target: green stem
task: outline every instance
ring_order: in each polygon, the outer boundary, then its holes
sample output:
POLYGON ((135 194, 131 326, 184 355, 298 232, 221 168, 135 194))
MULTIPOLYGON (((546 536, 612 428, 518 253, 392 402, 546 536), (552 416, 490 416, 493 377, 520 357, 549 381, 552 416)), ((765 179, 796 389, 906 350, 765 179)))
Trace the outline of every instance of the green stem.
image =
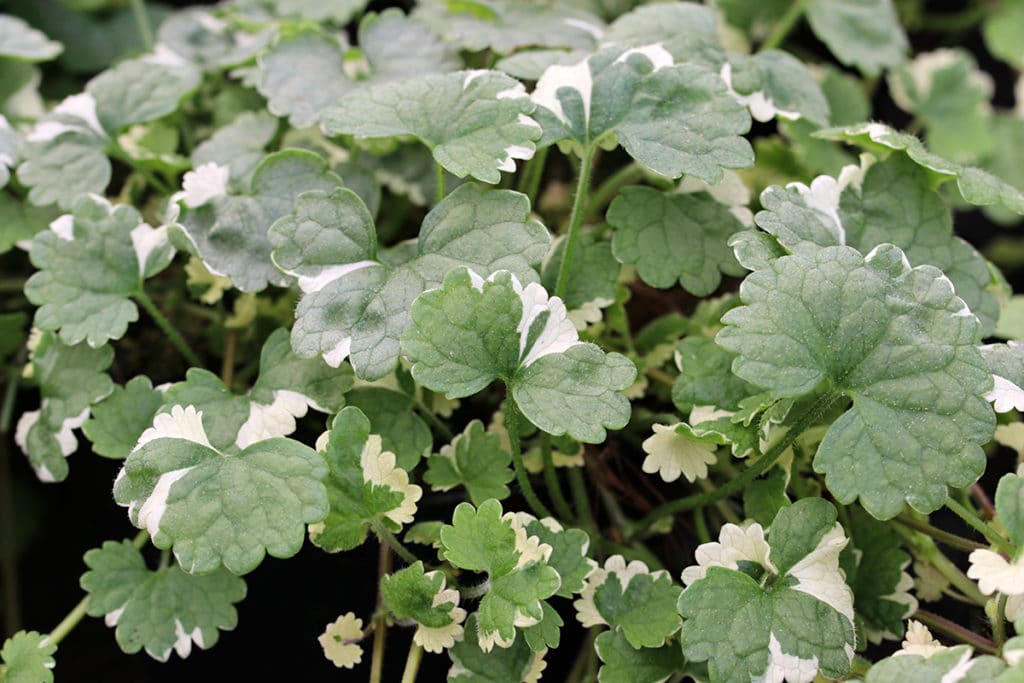
POLYGON ((897 519, 898 523, 920 532, 950 547, 968 552, 985 547, 984 545, 940 529, 928 523, 918 519, 907 513, 903 513, 897 519))
POLYGON ((147 530, 143 529, 138 532, 134 538, 132 542, 133 546, 136 550, 141 550, 144 545, 148 542, 149 538, 149 534, 147 530))
POLYGON ((588 530, 592 530, 596 529, 590 502, 581 468, 575 467, 570 467, 567 473, 574 505, 576 510, 576 516, 581 526, 588 530))
POLYGON ((623 167, 602 182, 592 194, 585 213, 587 219, 594 220, 599 212, 611 202, 623 187, 634 184, 644 178, 644 170, 638 163, 632 163, 623 167))
POLYGON ((969 509, 965 506, 951 497, 947 497, 946 506, 970 526, 977 531, 983 536, 994 546, 1012 556, 1015 554, 1015 549, 1012 543, 1005 539, 978 517, 977 513, 973 510, 969 509))
POLYGON ((440 164, 435 162, 435 182, 436 186, 435 195, 435 204, 439 203, 446 197, 446 181, 443 168, 440 164))
POLYGON ((594 156, 594 152, 590 147, 584 150, 579 170, 576 191, 571 212, 565 247, 557 278, 554 296, 564 297, 568 283, 572 260, 585 214, 584 207, 588 191, 594 156))
POLYGON ((922 623, 930 629, 972 646, 976 649, 985 653, 995 655, 998 651, 993 642, 951 621, 926 610, 919 610, 911 617, 922 623))
POLYGON ((526 165, 518 183, 518 189, 521 193, 526 194, 530 201, 531 207, 535 204, 543 174, 549 147, 544 147, 536 152, 534 156, 526 165))
POLYGON ((703 506, 699 507, 694 510, 694 523, 699 542, 703 544, 711 542, 711 538, 707 524, 703 506))
POLYGON ((381 543, 387 546, 407 563, 412 564, 420 560, 402 544, 386 527, 380 519, 374 518, 371 522, 371 527, 381 543))
MULTIPOLYGON (((387 613, 383 606, 383 597, 378 588, 377 603, 377 609, 373 620, 374 632, 371 661, 371 669, 369 679, 370 683, 381 683, 383 671, 384 656, 387 634, 387 613)), ((391 572, 392 566, 392 558, 390 546, 382 542, 379 547, 378 572, 378 587, 383 578, 391 572)))
POLYGON ((636 524, 629 535, 635 536, 641 533, 662 518, 712 503, 744 489, 752 481, 769 470, 796 439, 808 428, 814 425, 840 398, 842 394, 833 394, 820 398, 813 406, 797 419, 783 437, 770 448, 759 460, 740 475, 714 490, 668 502, 656 508, 636 524))
POLYGON ((993 640, 997 648, 1002 648, 1006 640, 1006 627, 1005 629, 1007 596, 1000 593, 997 599, 996 606, 996 613, 992 623, 992 628, 993 640))
POLYGON ((523 461, 518 429, 518 408, 509 391, 506 405, 505 426, 508 433, 511 448, 516 479, 522 493, 530 507, 538 518, 543 518, 552 516, 549 510, 538 497, 529 480, 523 461))
POLYGON ((766 50, 779 47, 804 14, 808 0, 795 0, 775 25, 772 32, 761 46, 760 50, 766 50))
POLYGON ((439 434, 447 441, 450 442, 454 439, 454 435, 448 426, 443 423, 437 416, 424 405, 422 401, 416 400, 413 406, 421 415, 435 430, 439 434))
POLYGON ((19 591, 18 565, 13 540, 17 523, 10 466, 10 440, 7 435, 10 427, 11 416, 18 385, 18 373, 13 368, 8 374, 2 405, 0 405, 0 538, 9 539, 0 543, 0 578, 3 584, 4 614, 4 629, 7 634, 13 634, 20 629, 21 615, 19 591))
POLYGON ((107 148, 108 155, 119 160, 132 167, 133 170, 144 178, 149 186, 156 188, 161 194, 169 195, 172 193, 169 185, 157 177, 148 169, 143 166, 126 151, 115 141, 112 146, 107 148))
POLYGON ((153 51, 154 45, 153 34, 143 0, 130 0, 130 4, 140 38, 146 51, 153 51))
POLYGON ((988 599, 981 594, 976 584, 972 581, 951 561, 939 549, 931 538, 910 530, 902 525, 898 524, 891 527, 907 541, 916 559, 933 566, 946 580, 966 597, 977 605, 985 605, 988 599))
POLYGON ((402 676, 401 683, 414 683, 418 673, 419 667, 423 652, 423 647, 415 643, 411 643, 408 653, 405 667, 402 676))
POLYGON ((23 289, 26 282, 26 278, 4 278, 0 280, 0 292, 21 292, 23 289))
POLYGON ((51 632, 47 637, 49 643, 56 645, 60 643, 75 627, 86 615, 88 606, 89 596, 87 595, 79 602, 51 632))
POLYGON ((202 363, 197 355, 191 348, 182 336, 173 326, 144 291, 140 289, 134 296, 135 300, 142 306, 166 335, 171 342, 181 353, 190 364, 195 367, 202 367, 202 363))
POLYGON ((549 495, 560 518, 565 521, 572 521, 573 515, 567 500, 564 495, 554 465, 550 437, 545 431, 541 433, 541 450, 543 461, 545 483, 548 489, 549 495))

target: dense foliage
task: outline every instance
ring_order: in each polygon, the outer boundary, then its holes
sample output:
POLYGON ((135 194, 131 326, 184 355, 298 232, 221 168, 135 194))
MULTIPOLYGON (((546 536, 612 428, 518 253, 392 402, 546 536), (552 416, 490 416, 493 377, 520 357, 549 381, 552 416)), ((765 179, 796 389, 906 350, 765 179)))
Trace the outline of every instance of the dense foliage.
POLYGON ((989 242, 995 225, 1020 226, 1024 205, 1024 76, 1011 89, 1024 64, 1024 2, 995 0, 938 15, 916 0, 716 0, 707 3, 622 0, 424 0, 395 8, 360 0, 239 0, 175 11, 135 0, 10 1, 0 22, 0 361, 7 364, 0 427, 41 481, 75 487, 76 450, 118 461, 112 490, 93 491, 95 505, 118 504, 139 534, 87 550, 80 571, 84 598, 56 628, 13 632, 0 650, 2 682, 50 682, 61 669, 59 644, 85 616, 104 619, 121 649, 163 660, 213 646, 236 625, 248 575, 271 557, 381 547, 378 585, 352 586, 319 640, 327 660, 380 682, 386 649, 409 647, 401 681, 412 683, 425 659, 442 660, 450 682, 586 681, 619 682, 1024 681, 1024 426, 1024 305, 993 261, 1020 263, 1019 241, 989 242), (913 54, 907 31, 954 45, 962 35, 981 35, 984 48, 938 47, 913 54), (966 242, 954 227, 978 224, 966 242))

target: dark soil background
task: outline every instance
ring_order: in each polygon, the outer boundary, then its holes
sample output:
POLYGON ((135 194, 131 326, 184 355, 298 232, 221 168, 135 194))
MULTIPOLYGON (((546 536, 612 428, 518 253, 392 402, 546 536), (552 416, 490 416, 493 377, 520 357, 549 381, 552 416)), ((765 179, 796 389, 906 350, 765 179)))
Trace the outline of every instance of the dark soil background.
MULTIPOLYGON (((223 632, 217 646, 206 652, 195 647, 190 657, 182 661, 174 653, 166 664, 157 662, 144 654, 124 655, 101 619, 86 618, 61 644, 57 656, 57 681, 120 683, 223 680, 226 675, 238 680, 336 681, 365 680, 371 644, 366 643, 364 665, 351 672, 334 668, 323 656, 317 640, 325 625, 347 610, 367 618, 374 611, 377 568, 377 545, 371 542, 352 552, 330 556, 309 545, 288 561, 269 558, 247 577, 248 598, 238 605, 239 623, 233 632, 223 632)), ((69 480, 59 485, 39 483, 12 441, 0 444, 0 466, 10 470, 16 531, 14 538, 0 537, 0 543, 13 546, 17 557, 19 606, 0 604, 0 614, 9 619, 13 609, 23 629, 51 630, 83 596, 77 580, 83 571, 82 553, 110 539, 131 538, 136 533, 123 509, 114 505, 110 491, 120 463, 91 455, 82 437, 83 448, 72 457, 69 480)), ((679 495, 673 487, 654 487, 633 462, 607 462, 608 450, 589 454, 606 477, 615 477, 613 490, 629 489, 635 493, 624 501, 627 513, 636 512, 630 498, 679 495)), ((174 353, 145 319, 131 329, 154 369, 154 383, 182 378, 183 370, 174 353)), ((955 44, 971 50, 997 83, 995 106, 1012 107, 1013 73, 986 53, 977 30, 957 37, 955 44)), ((581 635, 568 601, 557 600, 565 623, 561 649, 549 654, 545 681, 563 681, 575 655, 581 635)), ((640 319, 677 309, 685 312, 692 304, 679 295, 640 288, 635 292, 630 312, 640 319)), ((956 215, 957 232, 981 248, 999 235, 1014 234, 991 223, 977 210, 956 215)), ((399 680, 411 631, 392 628, 389 634, 384 681, 399 680)), ((675 574, 690 561, 681 538, 668 537, 653 547, 675 574)), ((881 89, 875 103, 875 118, 903 126, 908 120, 881 89)), ((419 681, 442 681, 449 664, 447 657, 426 655, 419 681)), ((0 257, 0 274, 27 275, 27 259, 19 252, 0 257)), ((951 44, 949 35, 911 34, 914 52, 951 44)), ((828 60, 826 49, 803 27, 791 39, 810 53, 828 60)), ((26 389, 18 396, 14 417, 39 405, 37 391, 26 389)), ((984 483, 991 492, 996 478, 1011 467, 1009 454, 1001 453, 984 483)), ((978 628, 959 605, 939 610, 946 616, 978 628)), ((311 418, 302 423, 310 442, 322 428, 322 419, 311 418)), ((122 368, 115 362, 114 380, 122 383, 139 371, 137 367, 122 368)), ((928 8, 942 13, 963 9, 964 3, 932 2, 928 8)), ((1004 272, 1015 288, 1024 290, 1024 272, 1013 270, 1004 272)), ((459 412, 453 422, 458 427, 475 415, 459 412)), ((939 523, 958 530, 958 521, 937 516, 939 523)), ((554 176, 564 171, 552 163, 549 173, 554 176)), ((147 551, 155 564, 156 555, 151 546, 147 551)), ((610 154, 603 172, 613 167, 610 154)), ((511 505, 525 508, 521 501, 513 499, 511 505)), ((677 534, 687 534, 682 523, 677 534)), ((420 554, 430 562, 430 552, 420 554)))

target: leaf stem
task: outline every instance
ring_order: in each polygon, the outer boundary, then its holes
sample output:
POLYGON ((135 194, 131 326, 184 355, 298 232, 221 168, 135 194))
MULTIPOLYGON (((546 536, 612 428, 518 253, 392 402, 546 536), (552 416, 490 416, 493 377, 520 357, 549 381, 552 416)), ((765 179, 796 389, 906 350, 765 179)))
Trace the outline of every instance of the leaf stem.
POLYGON ((371 522, 371 527, 381 544, 389 547, 397 555, 403 559, 407 564, 413 564, 419 560, 415 555, 404 546, 384 524, 379 518, 374 518, 371 522))
POLYGON ((926 610, 918 609, 912 618, 924 624, 930 629, 941 633, 960 642, 968 644, 985 653, 995 655, 998 651, 993 642, 945 618, 926 610))
POLYGON ((821 398, 793 423, 792 427, 755 463, 740 475, 714 490, 667 502, 656 508, 629 530, 627 537, 635 536, 643 532, 660 519, 669 516, 715 502, 745 488, 747 484, 769 470, 797 438, 808 428, 814 425, 840 398, 842 394, 831 394, 821 398))
POLYGON ((86 595, 47 636, 47 640, 50 644, 57 645, 69 634, 86 615, 90 596, 86 595))
POLYGON ((584 150, 579 170, 576 191, 571 212, 565 247, 557 278, 554 296, 563 297, 568 285, 571 263, 585 214, 584 208, 588 191, 594 156, 593 148, 588 148, 584 150))
POLYGON ((574 517, 562 490, 554 464, 550 436, 545 432, 541 432, 541 450, 544 468, 543 472, 549 495, 560 518, 565 521, 572 521, 574 517))
POLYGON ((945 505, 971 527, 981 534, 994 546, 1012 556, 1013 556, 1016 550, 1012 544, 1001 536, 981 519, 974 510, 968 508, 951 497, 947 497, 945 505))
POLYGON ((505 426, 508 433, 516 478, 522 493, 530 507, 538 518, 543 518, 552 516, 550 511, 538 497, 529 480, 528 474, 523 463, 518 427, 518 408, 509 391, 506 405, 505 426))
POLYGON ((156 306, 150 297, 141 289, 135 293, 134 298, 148 313, 172 343, 192 366, 202 367, 202 363, 197 355, 191 348, 182 336, 156 306))
POLYGON ((634 162, 621 168, 601 183, 593 193, 587 205, 585 215, 587 219, 594 220, 599 212, 611 202, 623 187, 634 184, 644 178, 644 170, 640 165, 634 162))
POLYGON ((527 162, 519 181, 517 188, 519 192, 526 194, 530 201, 531 207, 535 204, 543 174, 549 147, 544 147, 536 152, 533 158, 527 162))
POLYGON ((993 640, 997 648, 1001 649, 1005 643, 1006 639, 1006 627, 1005 629, 1007 595, 1000 593, 997 598, 994 618, 992 620, 992 628, 993 640))
POLYGON ((234 375, 235 357, 237 342, 237 331, 234 329, 228 329, 225 334, 223 355, 221 371, 221 381, 229 390, 233 382, 234 375))
POLYGON ((938 528, 907 513, 901 513, 897 519, 898 523, 922 533, 949 547, 968 552, 986 547, 984 545, 938 528))
POLYGON ((581 526, 588 530, 596 530, 596 527, 583 475, 582 469, 577 467, 570 467, 567 473, 574 506, 576 510, 576 516, 581 526))
POLYGON ((779 47, 804 14, 808 0, 794 0, 783 16, 779 20, 775 25, 771 33, 762 44, 760 50, 766 50, 779 47))
POLYGON ((24 288, 25 284, 27 280, 24 278, 4 278, 0 280, 0 292, 21 292, 24 288))
POLYGON ((410 644, 404 671, 402 676, 401 683, 414 683, 418 673, 419 667, 423 652, 423 647, 414 642, 410 644))
POLYGON ((138 32, 140 38, 146 51, 152 51, 154 48, 154 41, 152 31, 143 0, 130 0, 130 4, 138 32))
POLYGON ((977 586, 940 550, 932 539, 920 533, 912 531, 900 523, 891 527, 907 541, 915 558, 931 565, 948 581, 976 605, 985 605, 988 599, 981 593, 977 586))
POLYGON ((435 204, 439 203, 446 197, 446 180, 444 174, 444 170, 440 163, 435 162, 435 204))
MULTIPOLYGON (((378 587, 377 603, 378 608, 373 618, 374 630, 374 635, 371 660, 371 670, 369 678, 370 683, 381 683, 383 671, 383 664, 387 633, 387 617, 386 610, 382 609, 383 603, 383 598, 378 587)), ((378 572, 378 586, 383 578, 391 572, 392 566, 392 558, 390 545, 382 541, 379 547, 378 572)))

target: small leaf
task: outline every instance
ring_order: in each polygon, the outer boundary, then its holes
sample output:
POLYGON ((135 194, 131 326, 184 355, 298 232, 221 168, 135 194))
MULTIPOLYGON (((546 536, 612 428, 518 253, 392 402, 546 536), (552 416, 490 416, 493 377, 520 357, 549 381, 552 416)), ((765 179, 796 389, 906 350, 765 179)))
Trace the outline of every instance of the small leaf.
POLYGON ((595 646, 602 663, 598 676, 599 683, 660 683, 682 669, 684 662, 682 653, 677 645, 671 644, 656 648, 637 648, 631 645, 622 632, 617 630, 603 633, 597 637, 595 646))
POLYGON ((433 450, 433 437, 429 427, 415 411, 413 397, 405 393, 380 386, 361 386, 354 389, 346 395, 346 403, 361 410, 370 421, 372 433, 381 435, 383 448, 394 453, 399 467, 412 471, 422 459, 433 450))
POLYGON ((53 656, 57 649, 56 645, 50 644, 48 637, 33 631, 18 631, 6 640, 0 650, 0 658, 5 664, 0 670, 3 674, 3 683, 53 683, 54 676, 52 671, 56 663, 53 656))
POLYGON ((909 41, 900 25, 895 6, 891 0, 815 0, 807 5, 807 18, 816 36, 826 44, 841 63, 856 67, 865 75, 874 76, 884 69, 902 64, 909 41))
POLYGON ((220 567, 208 574, 192 576, 176 565, 159 571, 149 571, 140 552, 128 541, 119 542, 107 541, 102 547, 88 551, 84 557, 89 570, 81 578, 81 585, 90 596, 88 612, 92 617, 104 616, 107 626, 116 626, 116 639, 123 652, 133 654, 144 648, 149 655, 160 661, 167 661, 173 648, 182 659, 190 654, 193 643, 206 650, 218 642, 220 630, 233 630, 237 624, 237 614, 233 605, 246 597, 245 581, 220 567))
POLYGON ((707 337, 691 336, 683 339, 677 344, 675 356, 679 372, 672 389, 672 401, 681 412, 687 413, 695 406, 714 406, 726 410, 738 409, 740 400, 757 393, 757 389, 746 381, 734 375, 731 368, 735 355, 715 343, 707 337))
POLYGON ((552 552, 547 563, 559 573, 561 583, 556 595, 569 598, 583 589, 585 579, 598 564, 589 557, 590 538, 585 530, 573 528, 565 529, 553 517, 530 521, 526 526, 527 533, 538 538, 541 543, 551 546, 552 552))
POLYGON ((241 190, 250 187, 252 175, 265 154, 263 150, 270 142, 277 130, 278 122, 274 117, 265 112, 242 112, 230 123, 218 129, 206 140, 195 147, 190 156, 194 168, 210 162, 228 166, 232 185, 241 190))
MULTIPOLYGON (((518 638, 507 648, 483 650, 475 638, 464 638, 449 649, 452 665, 447 676, 448 683, 522 683, 529 680, 537 681, 538 672, 544 668, 543 652, 533 653, 523 638, 518 638)), ((477 615, 470 615, 465 624, 465 630, 471 634, 478 630, 477 615)))
POLYGON ((63 51, 63 46, 59 42, 51 40, 43 33, 33 28, 21 18, 8 15, 0 15, 0 56, 32 62, 52 60, 63 51))
POLYGON ((511 454, 502 448, 500 438, 494 434, 485 432, 482 422, 474 419, 450 444, 443 447, 439 453, 431 456, 428 461, 428 469, 423 478, 436 491, 446 491, 458 485, 465 487, 473 503, 478 505, 490 498, 501 500, 511 494, 506 484, 515 477, 510 467, 512 459, 511 454))
POLYGON ((111 394, 92 407, 92 415, 82 426, 83 431, 92 443, 93 450, 96 454, 115 459, 123 459, 127 457, 141 435, 152 423, 153 418, 163 404, 164 395, 154 389, 149 378, 139 375, 122 386, 116 386, 111 394))
POLYGON ((160 118, 177 110, 182 99, 199 86, 201 74, 195 66, 173 53, 167 51, 122 62, 91 80, 85 90, 96 100, 96 115, 105 130, 113 134, 130 125, 160 118))
POLYGON ((382 578, 380 590, 383 601, 397 619, 413 620, 419 625, 412 639, 427 651, 437 653, 451 647, 463 637, 462 622, 467 614, 459 605, 459 592, 454 589, 446 589, 444 575, 437 571, 425 572, 421 561, 382 578))

